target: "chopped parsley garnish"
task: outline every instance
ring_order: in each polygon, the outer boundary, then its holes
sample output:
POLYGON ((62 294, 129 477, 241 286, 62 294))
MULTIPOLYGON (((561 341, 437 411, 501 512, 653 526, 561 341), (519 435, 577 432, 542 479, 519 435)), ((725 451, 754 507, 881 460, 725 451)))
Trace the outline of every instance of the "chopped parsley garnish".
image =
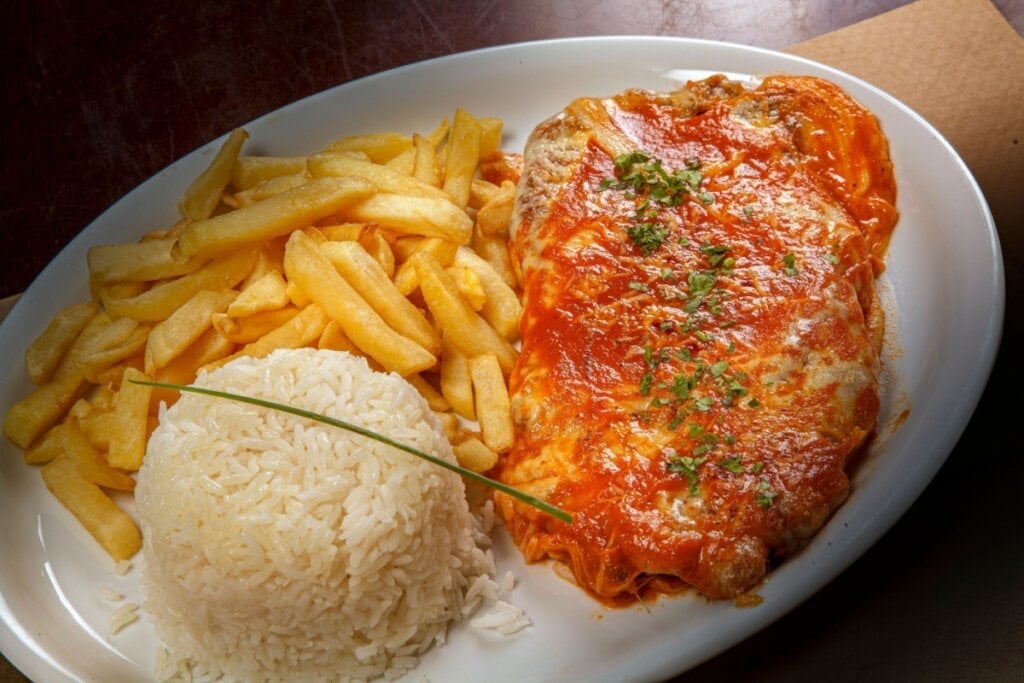
POLYGON ((743 467, 739 458, 725 458, 717 461, 716 464, 723 469, 736 474, 741 474, 745 472, 743 467))
POLYGON ((649 288, 647 284, 642 282, 634 281, 628 282, 628 287, 633 290, 643 292, 648 292, 649 288))
POLYGON ((681 456, 673 451, 668 457, 666 461, 666 469, 673 474, 680 474, 684 476, 688 483, 689 494, 692 496, 698 495, 699 491, 698 486, 699 480, 697 472, 697 468, 706 461, 706 457, 695 457, 681 456))
POLYGON ((825 255, 824 259, 829 263, 833 265, 839 265, 840 261, 839 257, 835 254, 830 253, 830 254, 825 255))
POLYGON ((668 227, 660 223, 646 222, 632 224, 627 229, 627 234, 634 244, 638 247, 644 255, 648 255, 652 253, 660 247, 668 235, 669 231, 668 227))
POLYGON ((710 411, 714 401, 712 397, 705 396, 699 398, 694 401, 694 407, 700 412, 706 412, 710 411))
POLYGON ((755 496, 755 501, 757 505, 763 508, 767 508, 772 505, 778 493, 770 489, 770 483, 767 479, 763 478, 759 480, 757 492, 755 496))
POLYGON ((795 263, 796 263, 796 258, 793 252, 789 252, 783 257, 784 271, 788 276, 796 276, 798 273, 795 263))
POLYGON ((627 229, 628 236, 644 255, 649 255, 660 247, 670 232, 668 226, 657 220, 660 207, 678 207, 688 195, 695 194, 701 202, 710 203, 715 198, 709 192, 697 192, 703 177, 699 171, 700 163, 696 160, 688 160, 685 168, 670 172, 665 169, 661 161, 642 151, 637 150, 616 157, 614 161, 615 177, 602 180, 598 189, 623 191, 636 200, 633 222, 627 229))

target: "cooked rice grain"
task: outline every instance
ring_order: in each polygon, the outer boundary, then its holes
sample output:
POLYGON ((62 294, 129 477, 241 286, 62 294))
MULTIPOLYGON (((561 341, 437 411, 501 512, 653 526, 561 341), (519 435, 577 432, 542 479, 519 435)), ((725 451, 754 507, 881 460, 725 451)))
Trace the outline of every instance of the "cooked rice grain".
MULTIPOLYGON (((186 653, 197 667, 224 673, 229 680, 347 680, 371 678, 411 667, 430 644, 443 641, 449 624, 464 616, 465 595, 472 585, 475 596, 496 595, 493 559, 473 542, 480 526, 468 509, 461 477, 420 459, 357 435, 305 419, 223 399, 187 393, 161 415, 140 471, 136 497, 143 533, 145 607, 161 639, 173 653, 186 653)), ((263 359, 238 359, 196 380, 199 385, 288 403, 358 424, 443 458, 455 461, 439 422, 416 391, 400 377, 371 371, 364 360, 342 352, 280 350, 263 359)))

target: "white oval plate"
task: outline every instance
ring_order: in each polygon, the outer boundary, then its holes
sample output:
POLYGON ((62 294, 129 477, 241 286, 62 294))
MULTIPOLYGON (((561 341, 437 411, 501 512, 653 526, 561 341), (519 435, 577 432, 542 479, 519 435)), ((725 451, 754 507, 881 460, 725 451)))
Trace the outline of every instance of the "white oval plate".
MULTIPOLYGON (((759 591, 765 602, 747 610, 689 595, 660 601, 648 609, 605 610, 544 565, 526 567, 505 535, 499 533, 496 555, 501 571, 512 569, 520 581, 510 597, 532 617, 534 626, 506 642, 489 642, 460 624, 443 647, 432 650, 408 678, 453 681, 646 680, 664 678, 689 668, 771 623, 835 577, 889 529, 919 495, 951 451, 975 407, 989 375, 1000 335, 1003 310, 1002 263, 995 228, 980 190, 955 152, 929 124, 892 98, 865 83, 811 61, 754 48, 686 39, 618 37, 551 41, 494 48, 419 63, 352 82, 293 104, 250 123, 248 153, 281 154, 312 153, 341 135, 374 131, 427 132, 457 107, 506 120, 505 150, 520 150, 532 127, 577 97, 608 95, 629 87, 669 89, 688 79, 719 72, 742 75, 784 72, 818 75, 837 82, 878 116, 888 137, 898 179, 900 220, 893 239, 882 285, 890 315, 886 362, 890 378, 882 410, 880 436, 854 474, 852 496, 804 551, 778 568, 759 591)), ((47 492, 36 469, 23 465, 17 448, 0 438, 0 495, 5 520, 0 529, 0 650, 28 676, 44 681, 151 679, 156 640, 146 619, 110 637, 106 620, 116 606, 99 598, 99 586, 109 586, 140 602, 139 570, 117 577, 110 560, 47 492)), ((174 223, 177 199, 219 146, 219 139, 183 158, 124 197, 75 238, 41 274, 0 327, 0 414, 31 389, 22 362, 23 350, 59 308, 88 298, 85 253, 94 244, 137 240, 142 232, 174 223)))

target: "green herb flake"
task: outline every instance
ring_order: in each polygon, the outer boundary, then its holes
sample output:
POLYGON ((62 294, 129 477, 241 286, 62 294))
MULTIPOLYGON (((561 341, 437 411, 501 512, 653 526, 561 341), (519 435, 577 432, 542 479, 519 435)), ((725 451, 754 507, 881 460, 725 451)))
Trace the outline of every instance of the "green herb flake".
POLYGON ((659 223, 651 222, 644 222, 631 225, 627 228, 627 234, 630 239, 641 251, 645 256, 649 255, 659 248, 667 237, 669 233, 669 229, 665 226, 659 223))
POLYGON ((681 474, 687 479, 689 495, 694 496, 699 494, 697 468, 706 461, 706 457, 696 457, 680 456, 673 451, 668 457, 666 461, 666 469, 673 474, 681 474))
POLYGON ((706 412, 710 411, 711 407, 713 406, 714 400, 712 397, 702 397, 694 400, 694 407, 700 412, 706 412))
POLYGON ((798 271, 795 265, 796 262, 796 258, 793 252, 789 252, 783 257, 784 271, 788 276, 797 276, 798 271))
POLYGON ((762 478, 759 482, 757 492, 755 499, 756 504, 762 508, 767 508, 771 506, 778 494, 778 493, 770 489, 770 482, 766 479, 762 478))
POLYGON ((716 463, 719 467, 735 474, 740 474, 744 473, 744 469, 739 458, 731 458, 727 459, 722 459, 717 461, 716 463))
POLYGON ((646 396, 650 394, 651 387, 653 380, 653 373, 648 372, 643 375, 640 384, 639 389, 640 395, 646 396))
POLYGON ((713 377, 718 377, 728 371, 729 367, 728 362, 724 361, 719 361, 710 366, 710 370, 713 377))
POLYGON ((628 287, 633 290, 641 292, 648 292, 649 288, 647 284, 637 281, 632 281, 628 283, 628 287))
POLYGON ((748 407, 755 409, 760 408, 761 404, 756 397, 750 399, 747 403, 748 407))

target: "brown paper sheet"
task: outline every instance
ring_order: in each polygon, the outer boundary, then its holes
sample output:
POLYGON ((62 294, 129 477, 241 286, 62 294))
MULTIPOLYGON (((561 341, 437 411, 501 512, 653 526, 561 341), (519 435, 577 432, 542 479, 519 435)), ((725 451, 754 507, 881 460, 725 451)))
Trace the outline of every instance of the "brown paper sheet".
MULTIPOLYGON (((1024 113, 1024 42, 989 0, 919 0, 909 5, 789 48, 790 53, 820 61, 864 79, 901 100, 933 124, 957 150, 979 182, 988 201, 999 231, 1007 277, 1008 314, 1021 297, 1024 278, 1024 113)), ((1016 316, 1007 315, 1006 332, 1017 334, 1016 316)))

